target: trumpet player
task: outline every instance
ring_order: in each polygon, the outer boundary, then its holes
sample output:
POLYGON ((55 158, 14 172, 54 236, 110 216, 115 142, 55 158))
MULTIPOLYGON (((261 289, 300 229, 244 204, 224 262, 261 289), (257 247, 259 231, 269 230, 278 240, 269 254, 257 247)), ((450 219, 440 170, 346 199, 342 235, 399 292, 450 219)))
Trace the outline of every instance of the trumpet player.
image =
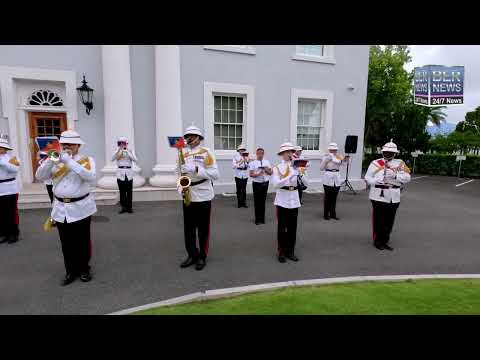
POLYGON ((125 137, 119 137, 117 140, 117 147, 111 159, 117 163, 117 172, 116 172, 118 188, 119 188, 121 209, 118 214, 127 213, 133 213, 132 205, 133 199, 132 197, 133 193, 133 180, 134 172, 132 169, 133 163, 138 161, 134 151, 128 147, 128 139, 125 137))
MULTIPOLYGON (((278 223, 277 237, 278 245, 277 252, 279 263, 285 263, 287 258, 295 262, 300 260, 295 254, 296 234, 297 228, 298 210, 301 206, 298 191, 298 181, 299 171, 293 167, 292 161, 294 158, 295 146, 288 142, 281 144, 278 154, 282 160, 278 165, 274 166, 273 170, 272 181, 273 185, 276 190, 276 195, 274 203, 276 207, 278 223)), ((304 183, 308 186, 308 181, 304 175, 304 183)))
POLYGON ((20 164, 16 157, 7 152, 13 149, 6 138, 0 136, 0 239, 0 243, 9 243, 9 244, 17 242, 19 238, 19 225, 18 202, 19 187, 17 180, 20 164))
MULTIPOLYGON (((186 260, 182 262, 180 266, 184 268, 195 265, 196 270, 202 270, 206 265, 206 260, 209 248, 211 205, 211 201, 214 197, 213 180, 218 179, 219 174, 215 157, 208 147, 199 146, 204 137, 201 131, 196 126, 192 125, 185 130, 184 137, 187 146, 180 151, 183 151, 184 164, 179 164, 180 168, 181 174, 190 178, 191 182, 188 190, 190 199, 188 203, 183 202, 184 231, 185 241, 185 246, 188 256, 186 260), (197 248, 197 229, 198 231, 198 241, 199 245, 197 248)), ((180 188, 178 192, 183 192, 180 188)))
POLYGON ((249 158, 249 154, 243 144, 240 144, 237 149, 237 153, 232 160, 232 168, 234 169, 234 173, 236 186, 236 191, 238 206, 238 208, 248 208, 246 201, 246 190, 249 174, 248 168, 250 160, 249 158))
POLYGON ((397 210, 400 204, 401 186, 407 183, 411 180, 410 171, 406 164, 400 159, 395 159, 395 155, 399 153, 396 144, 391 141, 382 146, 382 158, 372 161, 366 172, 365 179, 370 186, 370 192, 369 197, 371 201, 373 210, 372 216, 373 230, 373 242, 375 247, 379 250, 393 250, 393 248, 388 244, 393 227, 397 210))
POLYGON ((36 179, 43 181, 52 179, 54 199, 51 217, 55 222, 59 233, 66 272, 66 276, 62 282, 63 286, 70 284, 78 277, 84 282, 91 281, 91 276, 89 263, 91 256, 91 217, 97 210, 94 198, 90 193, 90 189, 96 185, 96 170, 94 158, 80 154, 79 149, 84 143, 79 134, 72 130, 62 132, 59 142, 63 151, 59 154, 51 154, 40 166, 36 172, 36 179))
POLYGON ((320 170, 324 172, 322 180, 324 191, 324 219, 327 220, 332 219, 339 220, 336 214, 336 202, 342 181, 340 175, 340 169, 341 165, 346 164, 349 159, 349 155, 343 156, 337 154, 338 150, 338 144, 333 142, 328 145, 328 153, 323 156, 320 166, 320 170))

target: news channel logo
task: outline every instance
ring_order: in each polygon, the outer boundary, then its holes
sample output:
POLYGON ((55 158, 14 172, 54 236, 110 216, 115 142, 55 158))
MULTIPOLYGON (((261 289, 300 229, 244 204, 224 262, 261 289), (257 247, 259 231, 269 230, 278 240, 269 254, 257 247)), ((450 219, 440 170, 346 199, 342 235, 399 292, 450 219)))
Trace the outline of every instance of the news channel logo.
POLYGON ((414 70, 414 103, 418 105, 429 106, 441 106, 462 105, 464 102, 464 66, 427 65, 422 67, 416 67, 414 70))

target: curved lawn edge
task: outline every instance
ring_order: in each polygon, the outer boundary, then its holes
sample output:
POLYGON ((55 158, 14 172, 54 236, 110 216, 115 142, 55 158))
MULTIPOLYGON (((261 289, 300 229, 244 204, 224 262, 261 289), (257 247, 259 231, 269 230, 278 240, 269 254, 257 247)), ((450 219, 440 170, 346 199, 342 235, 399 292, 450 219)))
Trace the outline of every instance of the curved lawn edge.
POLYGON ((127 309, 108 314, 106 315, 126 315, 154 308, 177 305, 208 300, 231 297, 246 294, 274 290, 291 287, 314 286, 344 283, 355 283, 371 281, 380 282, 398 281, 428 279, 480 279, 480 274, 425 274, 421 275, 393 275, 371 276, 360 276, 340 277, 313 279, 260 284, 212 290, 208 290, 203 292, 197 292, 186 295, 127 309))

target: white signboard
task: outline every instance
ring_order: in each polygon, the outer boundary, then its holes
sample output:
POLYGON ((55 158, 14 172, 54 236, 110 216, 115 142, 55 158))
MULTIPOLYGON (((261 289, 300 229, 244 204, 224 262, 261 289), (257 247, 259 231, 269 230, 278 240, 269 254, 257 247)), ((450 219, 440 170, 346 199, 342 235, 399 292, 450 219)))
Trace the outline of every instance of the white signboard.
POLYGON ((411 152, 411 156, 414 158, 418 157, 419 154, 416 152, 411 152))
POLYGON ((456 157, 456 161, 462 161, 466 160, 466 156, 464 155, 459 155, 457 156, 456 157))

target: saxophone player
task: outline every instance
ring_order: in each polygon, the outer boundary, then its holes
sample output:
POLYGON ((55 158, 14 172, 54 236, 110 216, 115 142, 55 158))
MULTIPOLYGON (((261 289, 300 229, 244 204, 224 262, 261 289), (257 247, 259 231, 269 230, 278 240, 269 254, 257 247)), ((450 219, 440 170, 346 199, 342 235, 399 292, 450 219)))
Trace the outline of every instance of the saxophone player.
MULTIPOLYGON (((180 169, 181 174, 188 176, 191 180, 189 189, 190 195, 190 202, 187 206, 183 201, 184 232, 185 240, 185 246, 188 256, 186 260, 182 262, 180 266, 184 268, 195 265, 196 270, 202 270, 206 265, 206 260, 209 249, 211 202, 214 196, 213 181, 219 178, 219 174, 215 157, 212 151, 206 147, 200 146, 200 144, 205 138, 198 127, 192 125, 185 130, 184 137, 187 146, 182 149, 185 164, 178 164, 180 169), (197 248, 197 229, 198 231, 198 241, 199 245, 197 248)), ((182 190, 179 186, 178 191, 182 194, 182 190)))

